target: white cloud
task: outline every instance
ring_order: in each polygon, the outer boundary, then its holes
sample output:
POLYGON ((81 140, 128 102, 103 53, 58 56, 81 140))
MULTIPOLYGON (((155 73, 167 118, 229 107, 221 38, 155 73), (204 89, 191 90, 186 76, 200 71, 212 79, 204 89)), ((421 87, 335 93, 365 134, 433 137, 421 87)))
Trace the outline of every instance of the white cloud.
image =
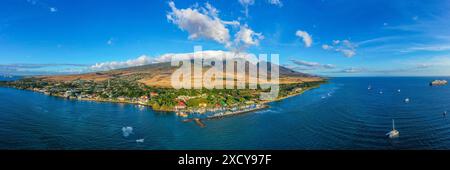
POLYGON ((422 69, 423 68, 428 68, 434 66, 433 64, 425 63, 420 63, 416 65, 416 68, 422 69))
POLYGON ((336 45, 340 43, 340 40, 333 40, 333 45, 336 45))
POLYGON ((27 2, 33 5, 36 5, 37 4, 37 0, 27 0, 27 2))
POLYGON ((315 62, 311 62, 300 60, 292 60, 290 61, 297 65, 303 68, 304 69, 333 69, 337 66, 335 66, 331 64, 322 64, 315 62))
POLYGON ((332 46, 325 44, 323 44, 322 47, 322 49, 327 50, 332 49, 330 48, 334 48, 332 46))
POLYGON ((283 6, 283 2, 282 4, 281 0, 268 0, 268 3, 274 5, 281 7, 283 6))
POLYGON ((249 6, 253 5, 255 2, 255 0, 239 0, 239 3, 244 7, 244 11, 243 11, 246 17, 250 16, 249 15, 249 9, 248 11, 249 6))
POLYGON ((326 50, 330 50, 334 49, 333 51, 342 53, 345 56, 350 58, 356 55, 356 47, 359 46, 355 44, 348 40, 333 40, 332 44, 335 46, 328 45, 326 44, 322 45, 322 49, 326 50))
POLYGON ((103 70, 110 70, 122 68, 137 66, 140 66, 150 64, 154 62, 154 59, 149 57, 145 55, 143 55, 135 59, 131 59, 126 61, 120 62, 115 61, 109 62, 97 63, 94 65, 89 68, 96 71, 103 70))
MULTIPOLYGON (((242 11, 245 15, 247 18, 249 15, 249 7, 255 4, 255 0, 238 0, 241 5, 243 6, 244 10, 242 11)), ((280 0, 265 0, 268 4, 273 5, 280 7, 284 6, 283 5, 282 1, 280 0)))
MULTIPOLYGON (((146 55, 143 55, 135 59, 131 59, 126 61, 113 61, 109 62, 97 63, 94 65, 90 66, 90 69, 94 71, 103 71, 124 68, 138 66, 146 65, 156 63, 170 62, 174 59, 181 60, 185 60, 194 59, 194 57, 200 55, 200 51, 196 53, 172 53, 164 54, 160 56, 156 57, 150 57, 146 55)), ((227 51, 215 50, 209 50, 207 51, 201 51, 202 55, 205 60, 212 59, 217 59, 217 58, 221 59, 228 58, 232 59, 236 58, 249 59, 248 53, 241 52, 239 53, 227 51)))
MULTIPOLYGON (((231 58, 231 59, 235 58, 239 58, 248 59, 248 53, 242 52, 239 53, 235 52, 228 51, 214 50, 209 50, 205 51, 201 51, 201 54, 205 60, 221 58, 231 58)), ((194 59, 194 57, 200 55, 199 51, 196 53, 171 53, 165 54, 155 58, 154 61, 156 63, 169 62, 173 59, 171 58, 175 58, 178 60, 185 60, 194 59)))
POLYGON ((437 45, 420 46, 412 47, 399 51, 402 52, 406 53, 410 52, 423 51, 446 51, 450 50, 450 45, 449 45, 435 44, 437 45))
POLYGON ((326 64, 322 66, 325 68, 330 69, 336 68, 336 66, 331 64, 326 64))
POLYGON ((356 53, 353 49, 338 49, 335 51, 342 52, 346 57, 350 57, 349 58, 354 56, 356 53))
POLYGON ((240 31, 235 34, 235 42, 236 44, 240 44, 242 42, 245 46, 256 45, 256 46, 259 45, 259 41, 265 38, 264 37, 261 33, 256 33, 252 30, 248 28, 249 27, 245 25, 240 27, 240 31))
MULTIPOLYGON (((237 50, 245 49, 249 46, 258 46, 260 41, 265 37, 261 34, 254 31, 246 25, 241 25, 241 23, 235 20, 231 21, 223 21, 218 17, 219 11, 210 4, 206 2, 205 8, 194 7, 183 9, 177 9, 174 2, 170 1, 169 5, 172 10, 167 16, 167 19, 171 22, 177 25, 180 29, 189 32, 189 38, 194 40, 199 39, 203 39, 212 40, 219 43, 224 44, 226 48, 229 48, 237 50), (235 33, 234 40, 231 40, 231 31, 226 27, 231 27, 235 33), (239 31, 235 32, 239 27, 239 31)), ((251 4, 250 1, 243 1, 243 3, 247 3, 251 4)))
POLYGON ((345 73, 359 73, 364 71, 364 69, 356 68, 347 68, 349 69, 344 69, 338 72, 345 73))
MULTIPOLYGON (((171 22, 177 25, 180 29, 189 32, 189 39, 206 39, 213 40, 219 43, 224 44, 228 47, 230 44, 230 36, 229 31, 226 27, 227 22, 222 21, 218 16, 218 11, 213 7, 207 3, 206 8, 201 8, 200 10, 196 8, 177 9, 174 2, 172 1, 168 3, 172 11, 167 15, 167 19, 171 22)), ((231 22, 235 24, 237 22, 231 22)))
POLYGON ((255 2, 255 0, 239 0, 239 3, 242 5, 253 5, 255 2))
POLYGON ((111 38, 106 42, 107 44, 108 45, 113 45, 113 39, 111 38))
POLYGON ((50 12, 57 12, 58 11, 57 8, 53 7, 51 7, 49 8, 50 12))
POLYGON ((311 37, 308 33, 304 31, 299 30, 296 32, 296 36, 300 37, 300 39, 301 37, 306 47, 310 47, 312 45, 312 41, 313 41, 311 37))

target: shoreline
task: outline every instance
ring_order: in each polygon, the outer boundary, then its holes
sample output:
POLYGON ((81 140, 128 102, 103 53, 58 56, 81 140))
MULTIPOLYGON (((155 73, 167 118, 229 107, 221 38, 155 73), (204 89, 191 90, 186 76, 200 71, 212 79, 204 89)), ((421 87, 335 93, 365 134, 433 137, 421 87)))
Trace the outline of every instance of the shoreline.
MULTIPOLYGON (((2 86, 4 87, 19 90, 29 91, 45 95, 46 96, 50 96, 59 98, 64 99, 76 101, 87 101, 103 103, 129 104, 137 106, 142 106, 151 108, 153 111, 158 112, 176 113, 177 112, 181 110, 173 109, 162 110, 158 109, 154 109, 151 105, 138 102, 139 101, 121 101, 113 99, 88 98, 76 98, 63 96, 59 95, 55 95, 47 94, 43 92, 31 89, 22 89, 11 86, 2 86)), ((320 87, 320 85, 317 85, 317 86, 306 88, 297 93, 292 94, 272 100, 268 101, 262 101, 258 103, 254 103, 258 106, 255 108, 249 108, 248 107, 252 105, 247 105, 237 106, 241 108, 239 108, 235 111, 229 111, 232 112, 225 115, 214 116, 205 118, 204 117, 205 120, 218 119, 231 116, 249 113, 252 112, 269 108, 268 104, 274 102, 280 101, 289 98, 294 97, 300 95, 309 90, 320 87), (242 109, 242 107, 247 107, 246 109, 242 109)), ((228 109, 234 109, 237 107, 231 107, 229 108, 225 108, 228 109)), ((204 109, 209 109, 213 110, 215 108, 201 108, 204 109)), ((196 108, 194 110, 198 109, 200 108, 196 108)), ((186 112, 186 110, 183 111, 186 112)), ((215 111, 210 111, 213 112, 215 111)))
POLYGON ((320 86, 320 85, 318 86, 307 88, 298 93, 292 94, 282 97, 276 99, 271 101, 266 101, 262 102, 262 104, 266 104, 279 101, 293 97, 300 95, 307 91, 317 88, 321 87, 320 86))

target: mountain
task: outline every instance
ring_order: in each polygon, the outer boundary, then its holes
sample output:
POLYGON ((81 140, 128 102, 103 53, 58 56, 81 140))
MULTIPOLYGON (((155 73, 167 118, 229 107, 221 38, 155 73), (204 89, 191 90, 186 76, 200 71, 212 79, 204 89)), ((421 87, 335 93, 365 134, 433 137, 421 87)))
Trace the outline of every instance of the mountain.
MULTIPOLYGON (((126 68, 107 71, 96 72, 74 75, 41 76, 39 78, 49 81, 66 81, 82 80, 103 81, 114 78, 124 79, 133 81, 137 81, 145 84, 149 86, 167 88, 171 88, 171 76, 174 71, 180 67, 173 66, 168 62, 164 63, 158 63, 140 66, 126 68)), ((309 82, 319 81, 323 80, 323 78, 295 71, 279 65, 279 70, 280 84, 287 84, 309 82)), ((240 76, 244 76, 244 74, 240 73, 234 73, 240 76)), ((207 70, 211 67, 204 67, 203 71, 207 70)), ((270 66, 268 69, 268 74, 270 74, 270 66)), ((249 62, 246 65, 247 69, 249 66, 249 62)))

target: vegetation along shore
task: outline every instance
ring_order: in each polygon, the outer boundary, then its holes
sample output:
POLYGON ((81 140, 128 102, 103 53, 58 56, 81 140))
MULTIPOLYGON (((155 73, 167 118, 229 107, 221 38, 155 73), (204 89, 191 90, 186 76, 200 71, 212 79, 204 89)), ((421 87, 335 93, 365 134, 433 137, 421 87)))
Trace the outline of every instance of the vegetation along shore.
POLYGON ((245 113, 266 108, 268 102, 279 100, 292 96, 300 94, 307 90, 317 87, 321 84, 326 82, 326 79, 301 73, 296 72, 283 67, 280 70, 280 91, 277 99, 269 101, 260 100, 260 93, 265 91, 260 89, 179 89, 179 90, 171 88, 167 84, 170 74, 174 69, 168 64, 162 63, 117 70, 77 75, 51 76, 40 76, 28 77, 14 81, 8 81, 0 82, 0 86, 3 86, 38 92, 48 95, 77 100, 88 100, 92 101, 124 103, 136 104, 150 107, 156 111, 177 112, 177 115, 187 118, 194 114, 212 113, 206 117, 213 118, 245 113))

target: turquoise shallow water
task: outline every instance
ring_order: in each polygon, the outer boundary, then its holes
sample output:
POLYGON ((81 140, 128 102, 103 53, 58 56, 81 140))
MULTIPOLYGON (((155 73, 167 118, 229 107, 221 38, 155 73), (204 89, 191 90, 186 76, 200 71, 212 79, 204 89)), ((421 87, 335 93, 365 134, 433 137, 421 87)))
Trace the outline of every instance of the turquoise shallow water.
POLYGON ((428 149, 450 149, 450 115, 443 116, 443 112, 450 109, 450 86, 430 87, 427 83, 440 77, 410 77, 372 78, 332 78, 329 83, 300 95, 282 101, 271 103, 269 109, 223 119, 205 121, 207 128, 201 128, 192 123, 184 123, 173 114, 155 112, 148 108, 131 105, 68 100, 43 95, 38 93, 7 88, 0 88, 0 149, 264 149, 428 149), (400 137, 396 139, 388 139, 385 135, 391 128, 391 119, 396 120, 396 127, 400 132, 400 137), (133 132, 127 137, 123 136, 122 127, 132 126, 133 132), (145 139, 144 143, 137 143, 135 139, 145 139), (408 103, 404 102, 405 97, 412 100, 408 103), (370 83, 372 90, 366 89, 370 83))

